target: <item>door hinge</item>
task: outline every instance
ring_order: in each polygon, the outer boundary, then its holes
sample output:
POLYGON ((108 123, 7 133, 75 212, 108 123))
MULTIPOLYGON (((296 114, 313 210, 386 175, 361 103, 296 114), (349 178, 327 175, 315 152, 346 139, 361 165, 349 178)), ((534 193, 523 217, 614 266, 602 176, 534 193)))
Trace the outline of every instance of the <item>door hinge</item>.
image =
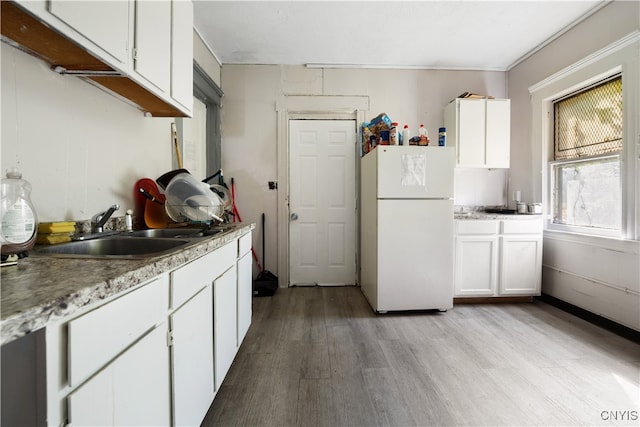
POLYGON ((171 347, 173 344, 173 337, 172 332, 173 331, 169 330, 167 332, 167 347, 171 347))
POLYGON ((132 58, 133 60, 137 60, 137 48, 134 47, 132 50, 132 58))

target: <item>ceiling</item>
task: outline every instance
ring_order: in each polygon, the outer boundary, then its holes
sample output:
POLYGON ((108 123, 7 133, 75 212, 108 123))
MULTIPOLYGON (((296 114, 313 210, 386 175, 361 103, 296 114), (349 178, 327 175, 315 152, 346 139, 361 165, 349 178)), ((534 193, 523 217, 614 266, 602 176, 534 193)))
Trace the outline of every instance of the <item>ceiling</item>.
POLYGON ((430 1, 244 1, 194 0, 195 27, 222 64, 310 64, 341 67, 462 69, 477 70, 508 70, 528 54, 573 24, 605 5, 607 1, 572 0, 568 1, 474 1, 466 0, 430 1))

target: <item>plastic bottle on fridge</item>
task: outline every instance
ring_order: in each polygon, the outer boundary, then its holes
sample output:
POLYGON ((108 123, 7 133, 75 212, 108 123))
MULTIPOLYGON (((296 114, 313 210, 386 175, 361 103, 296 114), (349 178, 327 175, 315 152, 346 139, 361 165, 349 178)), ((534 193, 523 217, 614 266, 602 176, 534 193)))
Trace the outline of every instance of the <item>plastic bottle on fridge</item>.
POLYGON ((398 123, 394 122, 393 122, 391 126, 392 126, 390 132, 390 145, 399 145, 398 139, 399 141, 398 128, 398 123))
POLYGON ((411 145, 410 144, 410 139, 411 137, 409 128, 407 124, 405 124, 402 133, 402 145, 407 146, 411 145))
POLYGON ((446 128, 444 127, 440 127, 439 130, 439 134, 438 145, 441 146, 446 146, 446 128))
POLYGON ((428 144, 428 132, 426 128, 425 129, 424 124, 420 124, 418 131, 418 136, 419 134, 420 140, 419 145, 423 146, 427 146, 428 144))

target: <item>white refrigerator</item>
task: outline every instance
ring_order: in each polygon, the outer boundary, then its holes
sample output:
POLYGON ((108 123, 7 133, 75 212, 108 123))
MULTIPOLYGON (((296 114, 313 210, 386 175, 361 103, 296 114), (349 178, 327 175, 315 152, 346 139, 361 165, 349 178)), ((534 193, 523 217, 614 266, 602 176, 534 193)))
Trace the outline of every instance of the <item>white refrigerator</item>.
POLYGON ((436 309, 443 311, 453 308, 453 205, 454 147, 379 146, 361 159, 361 289, 375 312, 436 309))

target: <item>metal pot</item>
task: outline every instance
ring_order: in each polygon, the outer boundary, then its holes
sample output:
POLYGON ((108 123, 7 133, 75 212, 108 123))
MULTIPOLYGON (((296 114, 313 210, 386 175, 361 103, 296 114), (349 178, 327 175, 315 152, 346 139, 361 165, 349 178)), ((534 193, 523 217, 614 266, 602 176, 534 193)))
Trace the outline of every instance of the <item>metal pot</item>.
POLYGON ((540 203, 529 203, 528 206, 528 212, 531 214, 541 214, 542 212, 542 204, 540 203))
POLYGON ((520 214, 527 213, 527 204, 522 202, 518 202, 516 203, 517 213, 520 214))

